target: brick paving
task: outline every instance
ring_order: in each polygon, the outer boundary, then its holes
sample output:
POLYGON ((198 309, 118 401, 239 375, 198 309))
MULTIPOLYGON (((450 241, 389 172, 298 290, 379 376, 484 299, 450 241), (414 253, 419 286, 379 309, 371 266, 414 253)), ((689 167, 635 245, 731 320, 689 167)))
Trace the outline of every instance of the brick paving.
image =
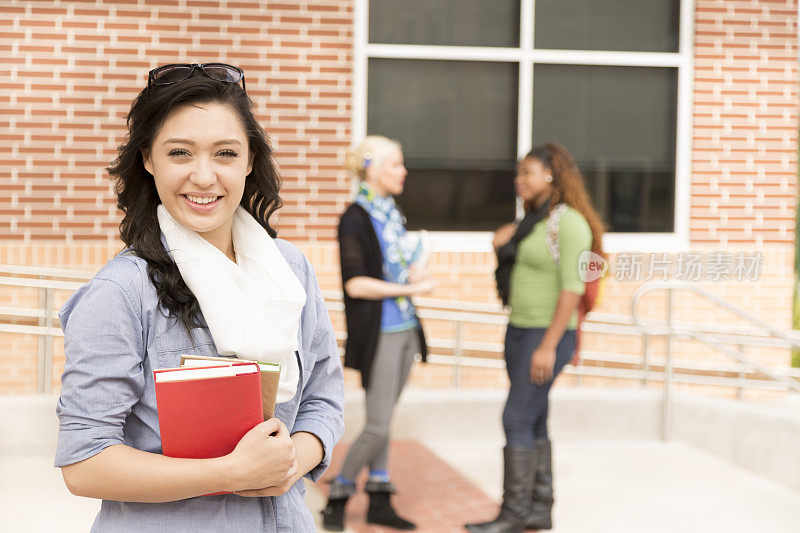
MULTIPOLYGON (((399 492, 393 496, 393 503, 399 514, 417 524, 419 532, 430 533, 464 532, 463 524, 488 519, 496 514, 498 506, 476 486, 427 448, 416 441, 393 441, 390 446, 389 462, 392 479, 399 492)), ((347 503, 345 523, 347 530, 359 533, 390 533, 398 530, 380 526, 375 526, 365 523, 368 497, 362 490, 368 474, 364 468, 356 482, 360 490, 347 503)), ((327 499, 329 488, 328 482, 338 473, 350 444, 338 444, 334 450, 332 464, 325 476, 318 486, 327 499)))

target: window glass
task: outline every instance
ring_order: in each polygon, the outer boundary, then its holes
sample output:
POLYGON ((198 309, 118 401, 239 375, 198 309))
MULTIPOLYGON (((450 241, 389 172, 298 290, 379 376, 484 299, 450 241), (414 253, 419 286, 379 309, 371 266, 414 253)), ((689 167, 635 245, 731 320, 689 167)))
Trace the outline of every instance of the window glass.
POLYGON ((369 0, 369 39, 370 43, 470 46, 514 47, 519 46, 519 0, 369 0))
POLYGON ((666 52, 678 52, 679 18, 680 0, 535 0, 534 42, 535 48, 577 50, 600 50, 666 52))
POLYGON ((677 68, 624 67, 536 64, 534 68, 533 127, 533 144, 554 141, 564 145, 575 156, 597 208, 611 232, 670 232, 674 229, 676 112, 677 68))
POLYGON ((397 199, 406 214, 409 229, 450 230, 488 230, 513 219, 515 207, 513 180, 516 150, 518 63, 389 59, 371 58, 369 62, 367 123, 368 134, 381 134, 402 142, 408 174, 404 193, 397 199))

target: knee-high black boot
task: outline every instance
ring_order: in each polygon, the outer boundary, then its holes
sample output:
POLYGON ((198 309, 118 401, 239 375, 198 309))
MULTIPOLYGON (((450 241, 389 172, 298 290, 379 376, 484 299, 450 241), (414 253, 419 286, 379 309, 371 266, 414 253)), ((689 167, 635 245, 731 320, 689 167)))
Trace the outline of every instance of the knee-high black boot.
POLYGON ((503 501, 499 515, 495 520, 489 522, 477 524, 466 524, 466 529, 473 533, 522 533, 526 526, 526 518, 530 512, 535 450, 505 446, 504 451, 504 488, 503 501))
POLYGON ((552 455, 551 442, 546 438, 536 440, 535 478, 533 483, 532 498, 532 505, 525 524, 528 529, 546 530, 552 528, 551 512, 554 500, 552 469, 552 455))
POLYGON ((345 484, 334 480, 331 484, 328 502, 325 508, 322 512, 324 526, 327 530, 336 531, 344 531, 344 512, 345 506, 349 498, 355 491, 355 484, 345 484))
POLYGON ((369 494, 369 505, 367 515, 367 522, 373 524, 378 524, 401 530, 413 530, 417 528, 415 524, 399 516, 391 505, 390 500, 391 496, 396 490, 390 482, 376 481, 368 481, 365 487, 365 491, 369 494))

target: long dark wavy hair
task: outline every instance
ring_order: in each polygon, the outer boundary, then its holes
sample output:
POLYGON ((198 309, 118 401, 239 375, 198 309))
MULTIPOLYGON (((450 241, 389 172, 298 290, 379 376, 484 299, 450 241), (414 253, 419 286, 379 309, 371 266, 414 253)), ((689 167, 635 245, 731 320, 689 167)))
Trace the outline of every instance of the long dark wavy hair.
MULTIPOLYGON (((585 187, 582 175, 574 158, 566 148, 556 143, 548 143, 535 146, 525 157, 525 159, 532 158, 541 162, 543 166, 550 169, 552 174, 552 191, 550 199, 550 209, 561 203, 565 203, 583 215, 590 227, 593 236, 592 251, 601 256, 605 257, 602 245, 602 238, 604 229, 601 218, 594 208, 585 187)), ((526 212, 532 206, 525 205, 526 212)))
POLYGON ((253 160, 251 173, 247 175, 241 204, 273 238, 278 234, 269 223, 270 216, 283 205, 279 195, 280 181, 266 134, 254 116, 250 99, 239 85, 197 76, 166 86, 152 86, 143 90, 134 100, 127 118, 128 135, 125 143, 118 147, 118 156, 107 169, 116 182, 117 205, 124 215, 120 225, 120 239, 137 255, 146 261, 148 276, 156 289, 160 306, 181 322, 188 332, 193 327, 201 327, 198 301, 181 277, 179 270, 164 248, 157 216, 157 208, 160 203, 153 177, 144 167, 143 153, 149 153, 153 142, 165 120, 173 110, 186 105, 213 103, 226 105, 237 114, 246 133, 250 156, 253 160))

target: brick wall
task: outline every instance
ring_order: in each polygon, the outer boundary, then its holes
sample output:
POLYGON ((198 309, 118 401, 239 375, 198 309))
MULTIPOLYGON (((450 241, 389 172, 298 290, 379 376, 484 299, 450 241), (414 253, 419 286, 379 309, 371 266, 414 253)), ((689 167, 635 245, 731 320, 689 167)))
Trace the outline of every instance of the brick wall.
MULTIPOLYGON (((348 182, 340 167, 343 150, 350 144, 352 1, 318 0, 275 2, 153 0, 145 2, 100 0, 63 2, 11 1, 0 6, 0 49, 6 58, 0 96, 0 242, 60 239, 67 242, 114 239, 118 221, 110 182, 104 170, 124 135, 123 118, 150 68, 171 61, 223 60, 243 66, 258 115, 278 149, 286 203, 278 221, 285 237, 313 242, 331 240, 336 217, 347 200, 348 182)), ((798 118, 796 1, 696 0, 691 229, 691 242, 737 244, 791 243, 793 239, 798 118)))
MULTIPOLYGON (((123 120, 132 98, 145 83, 148 69, 170 61, 225 61, 243 66, 258 115, 277 148, 286 205, 277 220, 281 236, 298 243, 314 265, 323 289, 339 289, 338 255, 335 240, 335 220, 349 199, 349 182, 339 164, 351 138, 352 1, 287 0, 283 2, 129 1, 94 0, 66 2, 6 2, 0 5, 0 49, 8 59, 0 74, 0 263, 97 269, 121 246, 115 238, 118 221, 110 182, 104 170, 124 135, 123 120)), ((765 256, 760 280, 748 282, 706 283, 706 287, 779 327, 790 326, 798 125, 796 1, 696 0, 696 20, 690 239, 693 251, 762 251, 765 256)), ((430 267, 441 283, 434 298, 496 302, 492 274, 495 259, 489 253, 435 253, 430 267)), ((0 335, 0 393, 29 391, 35 378, 35 356, 30 356, 31 338, 0 335)), ((637 283, 610 280, 600 312, 624 314, 637 283)), ((697 301, 682 299, 677 306, 681 320, 731 321, 730 317, 697 301)), ((589 335, 585 348, 610 352, 637 353, 637 342, 617 337, 589 335)), ((433 365, 413 371, 413 385, 446 387, 453 381, 450 369, 433 365)), ((466 386, 504 386, 503 371, 466 370, 462 382, 466 386)), ((494 343, 502 341, 502 328, 471 327, 469 337, 494 343)), ((767 364, 783 365, 789 360, 786 351, 762 350, 756 355, 767 364)), ((708 353, 694 346, 680 345, 681 358, 709 361, 708 353)), ((436 336, 448 337, 453 325, 433 322, 426 324, 436 336)), ((644 308, 655 316, 663 312, 663 304, 653 299, 644 308)), ((64 357, 56 350, 54 386, 64 357)), ((18 301, 35 302, 35 294, 17 295, 18 301)), ((357 387, 357 375, 347 373, 347 384, 357 387)), ((334 323, 342 329, 341 315, 333 313, 334 323)))
MULTIPOLYGON (((771 245, 761 249, 764 254, 763 267, 759 279, 750 281, 705 282, 706 288, 777 327, 790 328, 790 321, 793 253, 790 246, 771 245)), ((488 254, 473 253, 443 254, 433 255, 429 268, 442 285, 432 296, 441 299, 496 302, 492 273, 495 260, 488 254)), ((119 250, 118 245, 77 244, 70 246, 44 242, 33 245, 11 244, 0 247, 0 264, 48 265, 95 271, 119 250)), ((29 335, 0 333, 0 394, 33 392, 36 387, 36 338, 29 335)), ((677 321, 748 326, 726 311, 686 294, 680 294, 675 301, 675 316, 677 321)), ((301 248, 314 265, 322 287, 327 290, 339 290, 338 251, 334 243, 301 244, 301 248)), ((605 334, 586 334, 583 344, 584 349, 616 355, 639 355, 642 351, 640 338, 605 334)), ((627 316, 630 297, 641 282, 618 281, 612 277, 597 312, 627 316)), ((433 365, 415 367, 411 377, 411 386, 445 388, 453 385, 453 367, 433 365)), ((504 370, 464 368, 460 386, 482 388, 504 387, 507 383, 504 370)), ((698 343, 678 342, 676 346, 677 357, 682 361, 732 363, 731 359, 711 352, 698 343)), ((38 292, 34 289, 0 287, 0 301, 5 305, 35 308, 38 304, 38 292)), ((500 326, 468 324, 464 326, 465 340, 502 344, 504 328, 500 326)), ((788 349, 759 348, 748 350, 758 361, 773 366, 788 366, 788 349)), ((665 306, 663 294, 651 294, 639 306, 643 316, 664 322, 665 306)), ((440 341, 453 340, 454 326, 452 322, 441 320, 426 320, 425 325, 429 338, 440 341)), ((60 338, 55 338, 52 387, 57 392, 63 364, 63 350, 60 338)), ((629 380, 612 380, 601 378, 583 378, 583 385, 607 386, 629 386, 635 383, 629 380)), ((335 311, 330 314, 337 332, 344 332, 343 313, 335 311)), ((359 387, 358 373, 347 369, 346 382, 349 387, 359 387)), ((664 342, 652 341, 651 357, 663 357, 664 342)), ((55 293, 56 309, 68 295, 64 290, 55 293)), ((576 380, 562 379, 560 386, 571 386, 576 380)), ((732 388, 718 391, 732 396, 732 388)), ((701 247, 694 248, 700 252, 712 250, 701 247)), ((477 355, 465 350, 465 356, 477 355)), ((448 353, 438 348, 437 353, 448 353)))
POLYGON ((116 240, 118 220, 111 182, 104 170, 125 136, 124 119, 133 98, 146 84, 148 70, 163 63, 221 61, 239 65, 245 70, 248 92, 254 101, 259 119, 275 144, 284 181, 283 195, 286 205, 278 221, 284 237, 314 242, 334 239, 334 219, 345 204, 347 184, 339 163, 350 141, 352 2, 344 0, 234 1, 153 0, 146 1, 11 1, 0 4, 0 50, 6 59, 0 73, 0 242, 32 242, 55 239, 66 243, 116 240))
POLYGON ((724 249, 730 244, 759 246, 771 243, 790 245, 794 239, 794 219, 796 192, 798 114, 798 61, 797 4, 796 0, 780 1, 696 0, 693 150, 692 172, 691 237, 693 243, 715 243, 724 249))

